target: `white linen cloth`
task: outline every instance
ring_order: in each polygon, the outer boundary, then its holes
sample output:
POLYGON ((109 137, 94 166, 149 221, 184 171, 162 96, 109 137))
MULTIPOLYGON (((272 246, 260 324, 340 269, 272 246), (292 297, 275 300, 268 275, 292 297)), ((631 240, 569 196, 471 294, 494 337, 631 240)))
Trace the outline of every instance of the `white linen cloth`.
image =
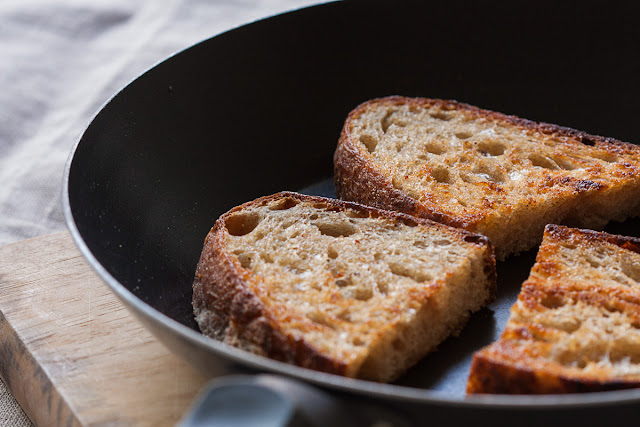
MULTIPOLYGON (((307 0, 68 0, 1 0, 0 5, 0 245, 65 229, 61 206, 61 193, 63 170, 71 148, 99 107, 121 88, 147 69, 171 54, 209 37, 252 21, 320 2, 307 0)), ((30 425, 0 381, 0 425, 30 425)))

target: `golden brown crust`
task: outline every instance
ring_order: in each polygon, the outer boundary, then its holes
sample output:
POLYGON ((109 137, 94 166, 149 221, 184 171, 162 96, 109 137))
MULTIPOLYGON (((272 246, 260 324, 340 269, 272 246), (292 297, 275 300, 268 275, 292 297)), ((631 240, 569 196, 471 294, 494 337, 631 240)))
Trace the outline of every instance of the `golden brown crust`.
POLYGON ((274 200, 286 198, 321 204, 328 210, 339 210, 349 209, 364 213, 370 217, 384 217, 412 225, 421 224, 442 229, 453 238, 485 248, 485 271, 490 280, 490 301, 495 297, 495 261, 492 247, 486 237, 461 230, 456 230, 429 220, 349 202, 288 192, 283 192, 255 200, 234 208, 220 217, 207 236, 196 272, 193 287, 193 300, 194 312, 203 334, 243 349, 281 361, 312 369, 340 375, 349 375, 347 362, 328 357, 304 339, 290 336, 280 327, 279 316, 287 315, 274 310, 256 295, 253 289, 260 286, 260 280, 242 267, 237 257, 227 252, 224 245, 225 237, 228 232, 225 226, 227 218, 249 206, 267 205, 274 200))
POLYGON ((583 229, 577 229, 554 224, 548 224, 545 229, 545 233, 549 240, 559 242, 576 240, 577 238, 595 245, 599 245, 604 241, 617 246, 623 249, 635 252, 640 254, 640 238, 629 236, 614 235, 606 232, 583 229))
POLYGON ((609 380, 577 379, 560 375, 556 372, 549 372, 541 369, 537 370, 522 363, 517 365, 508 361, 504 361, 504 354, 510 349, 503 349, 498 356, 488 351, 481 351, 474 354, 471 367, 472 376, 470 376, 467 385, 467 394, 554 394, 577 393, 619 390, 640 387, 639 381, 609 380))
MULTIPOLYGON (((368 101, 355 108, 346 119, 334 157, 334 177, 336 193, 342 199, 399 211, 488 235, 495 242, 498 259, 531 247, 540 240, 545 223, 560 222, 585 227, 601 227, 610 219, 621 220, 635 212, 636 201, 633 194, 640 183, 640 148, 632 144, 548 123, 538 123, 517 117, 483 109, 455 101, 393 96, 368 101), (605 169, 599 164, 581 165, 587 173, 578 176, 547 170, 545 176, 526 182, 534 194, 546 194, 551 198, 521 197, 511 202, 502 182, 475 182, 476 190, 486 196, 475 205, 465 205, 464 209, 450 206, 445 192, 442 196, 428 191, 420 195, 419 201, 393 182, 396 178, 391 166, 379 165, 355 135, 358 121, 366 112, 382 107, 404 106, 410 110, 436 107, 441 110, 462 113, 472 121, 499 123, 524 133, 543 135, 563 150, 554 150, 555 160, 569 164, 574 160, 567 153, 598 149, 596 155, 605 158, 629 157, 619 161, 615 168, 605 169), (539 213, 544 211, 546 216, 537 223, 531 233, 520 235, 522 240, 503 250, 507 240, 515 243, 517 239, 496 236, 504 227, 499 223, 512 216, 516 209, 520 212, 530 212, 533 217, 542 218, 539 213), (619 208, 611 209, 601 207, 605 200, 615 200, 619 208)), ((421 168, 426 175, 432 172, 427 164, 421 168)), ((514 163, 524 167, 521 159, 511 158, 514 163)), ((407 176, 408 182, 415 178, 407 176)))
MULTIPOLYGON (((530 275, 523 285, 516 304, 511 308, 511 316, 499 340, 474 354, 467 386, 467 393, 528 394, 553 394, 605 391, 640 387, 640 374, 624 369, 616 370, 613 360, 625 360, 631 365, 638 363, 634 353, 634 343, 624 348, 630 353, 614 354, 618 338, 608 328, 619 328, 628 325, 627 334, 640 328, 640 292, 637 287, 605 280, 574 271, 584 267, 567 265, 561 254, 563 250, 577 251, 591 248, 598 252, 606 243, 640 254, 640 239, 589 230, 572 229, 564 226, 548 225, 545 230, 545 237, 530 275), (571 335, 586 323, 591 322, 597 315, 606 318, 617 316, 618 320, 612 321, 603 326, 589 326, 596 329, 589 335, 583 334, 572 340, 571 335), (565 307, 572 307, 573 318, 559 313, 565 307), (593 349, 600 347, 606 350, 595 358, 599 360, 595 364, 593 349)), ((629 337, 631 343, 635 338, 629 337)))

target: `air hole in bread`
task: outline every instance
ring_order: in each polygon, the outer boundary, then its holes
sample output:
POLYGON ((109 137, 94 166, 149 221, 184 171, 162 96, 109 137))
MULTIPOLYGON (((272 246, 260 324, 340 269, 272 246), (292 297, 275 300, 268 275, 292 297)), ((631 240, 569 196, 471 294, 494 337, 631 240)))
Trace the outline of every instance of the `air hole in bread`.
POLYGON ((401 117, 395 116, 394 117, 395 109, 386 113, 385 117, 381 121, 381 128, 385 134, 393 124, 398 127, 406 127, 409 122, 401 117))
POLYGON ((347 237, 358 232, 357 227, 349 222, 345 221, 336 221, 327 220, 323 221, 317 221, 313 223, 316 227, 320 230, 321 234, 330 236, 335 237, 347 237))
POLYGON ((465 153, 461 153, 463 154, 460 154, 456 162, 462 164, 473 163, 475 159, 469 156, 465 153))
POLYGON ((270 210, 287 210, 292 208, 298 205, 299 201, 292 198, 287 197, 276 201, 270 204, 269 207, 270 210))
POLYGON ((612 313, 620 313, 624 311, 620 308, 614 305, 611 303, 607 304, 603 307, 609 312, 612 313))
POLYGON ((384 133, 386 133, 388 129, 391 125, 392 124, 391 117, 393 113, 393 111, 388 111, 381 121, 381 126, 384 133))
POLYGON ((590 146, 594 146, 596 144, 594 140, 587 136, 582 136, 581 138, 581 142, 586 145, 590 146))
POLYGON ((534 327, 528 328, 526 328, 526 332, 531 339, 538 341, 543 341, 543 342, 547 340, 546 336, 541 329, 541 328, 537 327, 536 328, 534 324, 534 327))
POLYGON ((226 218, 225 222, 225 226, 230 235, 237 236, 242 236, 251 233, 258 225, 261 219, 259 212, 239 212, 233 214, 226 218))
POLYGON ((607 360, 613 364, 620 364, 625 365, 630 364, 635 365, 640 363, 640 354, 638 354, 638 348, 633 348, 629 348, 610 352, 608 356, 606 355, 602 357, 602 360, 606 362, 607 360))
POLYGON ((336 316, 340 319, 347 322, 352 322, 351 312, 347 307, 343 308, 338 312, 336 316))
POLYGON ((543 325, 546 326, 551 327, 560 331, 566 332, 566 333, 570 334, 576 331, 581 327, 582 323, 579 319, 573 318, 569 320, 565 319, 560 320, 558 323, 554 317, 550 322, 546 321, 542 321, 543 325))
POLYGON ((474 167, 473 171, 480 179, 484 181, 501 182, 505 182, 505 174, 501 171, 487 164, 482 163, 474 167))
POLYGON ((369 213, 365 211, 349 210, 348 209, 345 213, 347 217, 352 218, 369 218, 369 213))
POLYGON ((335 246, 331 244, 331 245, 328 246, 327 250, 327 254, 330 259, 336 259, 339 255, 339 253, 335 246))
POLYGON ((438 239, 433 241, 433 244, 437 246, 445 246, 450 245, 453 243, 449 240, 445 239, 438 239))
POLYGON ((602 247, 597 247, 595 250, 595 255, 599 258, 603 259, 609 256, 612 256, 613 254, 614 253, 609 253, 609 251, 602 247))
POLYGON ((269 264, 274 262, 274 260, 271 254, 267 252, 261 252, 260 255, 260 257, 264 262, 269 263, 269 264))
POLYGON ((427 145, 426 146, 426 150, 427 152, 432 154, 439 155, 443 154, 446 150, 441 146, 437 144, 429 144, 427 145))
POLYGON ((347 278, 338 278, 340 279, 336 279, 335 282, 336 286, 341 287, 345 287, 350 285, 350 280, 347 278))
POLYGON ((297 222, 296 221, 294 218, 290 218, 282 222, 282 224, 281 226, 283 230, 285 230, 290 227, 297 222))
POLYGON ((372 298, 374 293, 373 294, 373 290, 370 286, 363 284, 355 286, 350 286, 344 289, 342 293, 345 297, 354 299, 362 301, 366 301, 372 298))
POLYGON ((308 313, 305 316, 315 323, 334 329, 335 327, 327 316, 326 314, 317 311, 313 311, 308 313))
POLYGON ((554 294, 547 294, 541 299, 540 303, 545 307, 550 309, 554 309, 559 308, 566 305, 566 301, 561 296, 554 294))
POLYGON ((420 283, 431 280, 432 276, 428 272, 416 269, 410 266, 400 262, 389 262, 389 267, 392 273, 396 275, 406 277, 413 280, 418 283, 420 283))
POLYGON ((593 268, 598 268, 602 266, 602 264, 601 260, 595 257, 588 256, 587 255, 586 260, 593 268))
POLYGON ((374 152, 376 148, 378 143, 378 139, 375 136, 367 134, 364 134, 359 137, 360 141, 366 148, 369 153, 373 153, 374 152))
POLYGON ((322 210, 327 209, 327 203, 317 202, 312 204, 313 208, 322 210))
MULTIPOLYGON (((499 170, 495 169, 489 172, 490 180, 494 182, 499 183, 505 182, 506 178, 505 174, 499 170)), ((495 202, 500 202, 500 199, 495 202)))
POLYGON ((385 282, 377 282, 376 285, 380 293, 385 294, 389 291, 389 284, 385 282))
POLYGON ((593 153, 589 155, 592 157, 609 163, 613 163, 617 161, 618 159, 616 155, 611 153, 603 152, 596 152, 598 153, 593 153))
POLYGON ((457 131, 456 133, 455 131, 455 136, 460 139, 467 139, 473 136, 473 133, 466 131, 457 131))
POLYGON ((432 177, 438 182, 441 183, 451 184, 453 181, 447 168, 443 166, 436 166, 431 172, 432 177))
POLYGON ((427 243, 425 241, 421 240, 418 240, 413 242, 413 246, 420 248, 425 248, 427 247, 427 243))
POLYGON ((362 339, 362 338, 357 336, 352 339, 352 344, 356 346, 361 346, 365 345, 365 343, 362 339))
MULTIPOLYGON (((469 243, 479 244, 483 244, 487 243, 483 236, 477 235, 473 234, 475 235, 467 235, 463 237, 463 240, 469 243)), ((448 244, 452 243, 447 240, 447 244, 448 244)))
POLYGON ((319 218, 319 215, 316 213, 314 213, 309 216, 310 221, 311 220, 315 220, 319 218))
POLYGON ((247 269, 251 269, 253 262, 255 254, 248 252, 242 252, 238 254, 237 253, 237 258, 243 268, 247 269))
POLYGON ((548 158, 536 153, 528 155, 528 159, 531 161, 533 166, 539 167, 551 170, 557 170, 558 168, 557 164, 548 158))
POLYGON ((405 225, 409 227, 414 227, 418 226, 418 222, 415 219, 403 217, 404 218, 400 218, 400 221, 405 225))
POLYGON ((444 112, 437 112, 433 113, 430 113, 430 116, 436 119, 447 121, 451 120, 453 118, 452 114, 451 114, 444 112))
POLYGON ((553 160, 558 166, 560 169, 567 170, 574 170, 580 167, 580 165, 574 161, 571 160, 571 158, 555 157, 554 156, 553 160))
POLYGON ((571 363, 571 365, 572 365, 580 369, 584 369, 585 368, 587 364, 587 360, 581 359, 571 363))
POLYGON ((505 153, 506 147, 503 143, 496 141, 482 141, 477 144, 477 148, 483 155, 494 156, 499 156, 505 153))

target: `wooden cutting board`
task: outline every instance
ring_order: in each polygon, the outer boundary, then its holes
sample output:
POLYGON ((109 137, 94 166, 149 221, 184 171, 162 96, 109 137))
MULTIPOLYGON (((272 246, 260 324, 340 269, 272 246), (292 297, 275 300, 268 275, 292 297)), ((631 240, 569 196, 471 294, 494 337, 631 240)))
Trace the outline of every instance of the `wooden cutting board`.
POLYGON ((0 247, 0 374, 30 419, 38 426, 61 425, 174 425, 186 410, 207 379, 171 353, 135 319, 87 264, 75 246, 69 233, 61 232, 0 247))

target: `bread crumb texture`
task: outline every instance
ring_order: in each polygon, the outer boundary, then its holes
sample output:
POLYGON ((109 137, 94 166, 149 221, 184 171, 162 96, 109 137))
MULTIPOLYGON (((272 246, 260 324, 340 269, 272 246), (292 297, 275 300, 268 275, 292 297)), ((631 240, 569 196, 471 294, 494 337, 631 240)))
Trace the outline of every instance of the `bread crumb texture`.
MULTIPOLYGON (((493 260, 486 239, 433 223, 340 202, 289 193, 261 199, 223 216, 209 238, 220 242, 246 288, 259 299, 263 316, 270 318, 272 327, 295 342, 305 342, 313 351, 344 366, 342 374, 383 381, 395 378, 463 324, 470 312, 481 308, 493 294, 493 260)), ((232 318, 221 328, 226 328, 223 340, 237 344, 239 332, 230 326, 235 322, 232 318)), ((250 337, 252 345, 244 347, 269 356, 260 337, 250 337)), ((198 322, 205 323, 211 307, 206 307, 198 322)), ((201 284, 197 278, 196 285, 216 288, 216 283, 201 284)), ((199 270, 205 267, 207 257, 204 252, 199 270)))
POLYGON ((535 264, 511 312, 507 325, 500 340, 476 354, 469 379, 469 393, 553 393, 607 390, 640 386, 640 253, 640 240, 590 231, 548 226, 535 264))
POLYGON ((375 181, 374 175, 391 184, 388 192, 398 191, 420 203, 420 209, 411 213, 429 217, 487 235, 494 243, 499 258, 531 248, 541 240, 545 224, 562 222, 570 225, 597 229, 613 219, 622 220, 636 212, 640 202, 637 193, 640 182, 640 149, 630 144, 548 124, 541 124, 451 101, 414 98, 391 97, 367 102, 353 111, 345 125, 341 145, 350 145, 349 150, 339 147, 337 155, 337 187, 348 199, 385 207, 391 198, 379 198, 379 202, 367 199, 372 195, 363 192, 359 180, 375 181), (352 174, 342 169, 352 167, 360 162, 368 164, 369 173, 352 174), (517 229, 518 237, 514 238, 512 229, 517 229), (353 185, 358 191, 349 191, 353 185))

